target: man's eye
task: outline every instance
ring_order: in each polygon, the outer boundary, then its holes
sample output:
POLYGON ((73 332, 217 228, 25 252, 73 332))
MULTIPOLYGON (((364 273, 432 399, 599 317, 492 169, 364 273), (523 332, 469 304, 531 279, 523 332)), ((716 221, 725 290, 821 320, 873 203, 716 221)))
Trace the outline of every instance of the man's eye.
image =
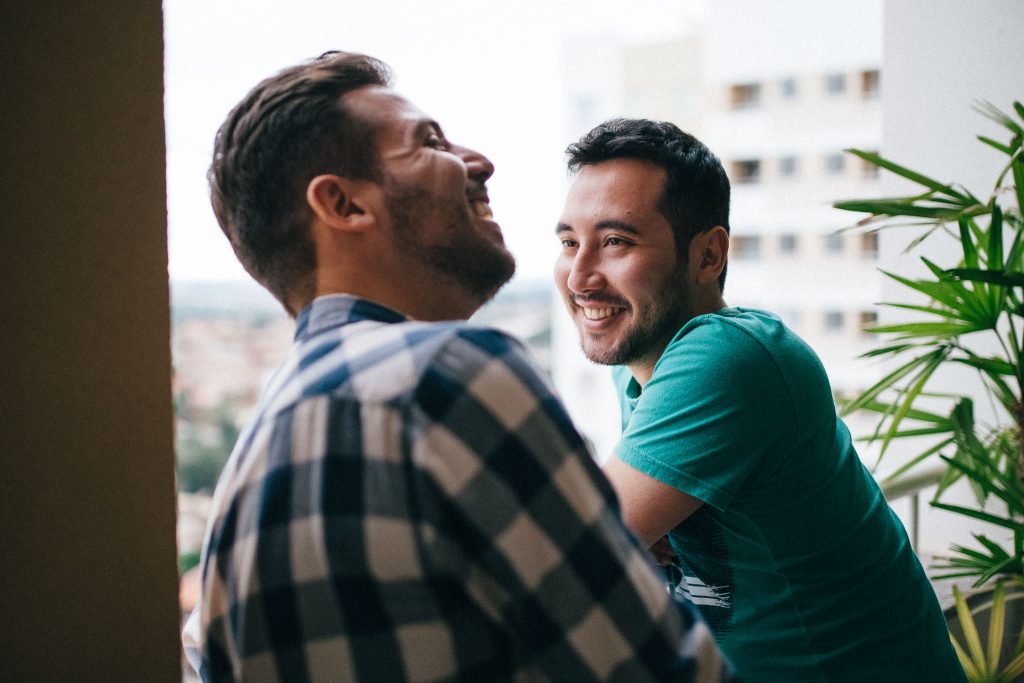
POLYGON ((618 246, 626 244, 621 238, 614 237, 610 237, 605 242, 606 246, 618 246))
POLYGON ((448 148, 447 142, 442 138, 436 134, 432 134, 427 137, 424 145, 437 149, 444 150, 448 148))
POLYGON ((570 249, 576 247, 576 241, 569 239, 561 239, 560 242, 563 248, 570 249))

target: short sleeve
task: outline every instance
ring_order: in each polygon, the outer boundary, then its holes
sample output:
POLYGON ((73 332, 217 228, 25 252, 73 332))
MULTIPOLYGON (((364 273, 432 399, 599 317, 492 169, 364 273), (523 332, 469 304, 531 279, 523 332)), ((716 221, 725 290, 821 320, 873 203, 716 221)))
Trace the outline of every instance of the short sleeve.
POLYGON ((792 400, 782 374, 768 350, 746 330, 718 316, 706 316, 685 327, 669 345, 637 400, 615 452, 623 461, 653 477, 724 511, 740 489, 774 466, 773 455, 787 439, 794 440, 796 432, 792 400))

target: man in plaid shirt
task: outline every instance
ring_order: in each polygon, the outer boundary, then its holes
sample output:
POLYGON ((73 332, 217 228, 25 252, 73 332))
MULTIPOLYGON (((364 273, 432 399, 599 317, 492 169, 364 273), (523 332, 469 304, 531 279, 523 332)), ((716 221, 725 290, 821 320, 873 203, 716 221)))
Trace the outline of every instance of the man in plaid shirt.
POLYGON ((201 602, 186 631, 187 651, 205 681, 692 680, 701 673, 692 621, 671 601, 644 551, 623 528, 612 492, 562 407, 517 342, 502 333, 457 322, 468 317, 512 276, 515 264, 490 213, 485 182, 494 170, 485 156, 447 141, 439 126, 390 88, 385 65, 363 55, 331 53, 263 81, 232 111, 218 133, 210 179, 214 211, 242 264, 298 319, 293 350, 265 392, 220 478, 204 547, 201 602))

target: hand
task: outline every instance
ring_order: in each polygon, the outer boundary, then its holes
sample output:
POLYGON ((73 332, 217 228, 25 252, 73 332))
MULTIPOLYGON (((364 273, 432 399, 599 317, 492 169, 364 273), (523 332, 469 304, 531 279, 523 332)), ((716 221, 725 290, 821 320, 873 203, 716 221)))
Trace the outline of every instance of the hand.
POLYGON ((666 536, 663 536, 652 545, 649 549, 658 565, 667 566, 678 564, 678 559, 666 536))

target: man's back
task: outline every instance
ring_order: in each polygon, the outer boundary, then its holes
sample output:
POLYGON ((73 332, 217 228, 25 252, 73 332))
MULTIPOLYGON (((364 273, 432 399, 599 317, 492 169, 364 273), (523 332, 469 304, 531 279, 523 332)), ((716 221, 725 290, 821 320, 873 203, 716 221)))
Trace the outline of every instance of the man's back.
POLYGON ((204 561, 200 624, 204 679, 289 680, 500 680, 518 678, 657 680, 687 679, 695 663, 679 656, 679 617, 637 544, 621 529, 610 488, 590 461, 579 435, 517 344, 503 334, 458 323, 419 323, 365 300, 339 295, 319 298, 299 316, 294 351, 270 385, 226 467, 216 494, 204 561))

